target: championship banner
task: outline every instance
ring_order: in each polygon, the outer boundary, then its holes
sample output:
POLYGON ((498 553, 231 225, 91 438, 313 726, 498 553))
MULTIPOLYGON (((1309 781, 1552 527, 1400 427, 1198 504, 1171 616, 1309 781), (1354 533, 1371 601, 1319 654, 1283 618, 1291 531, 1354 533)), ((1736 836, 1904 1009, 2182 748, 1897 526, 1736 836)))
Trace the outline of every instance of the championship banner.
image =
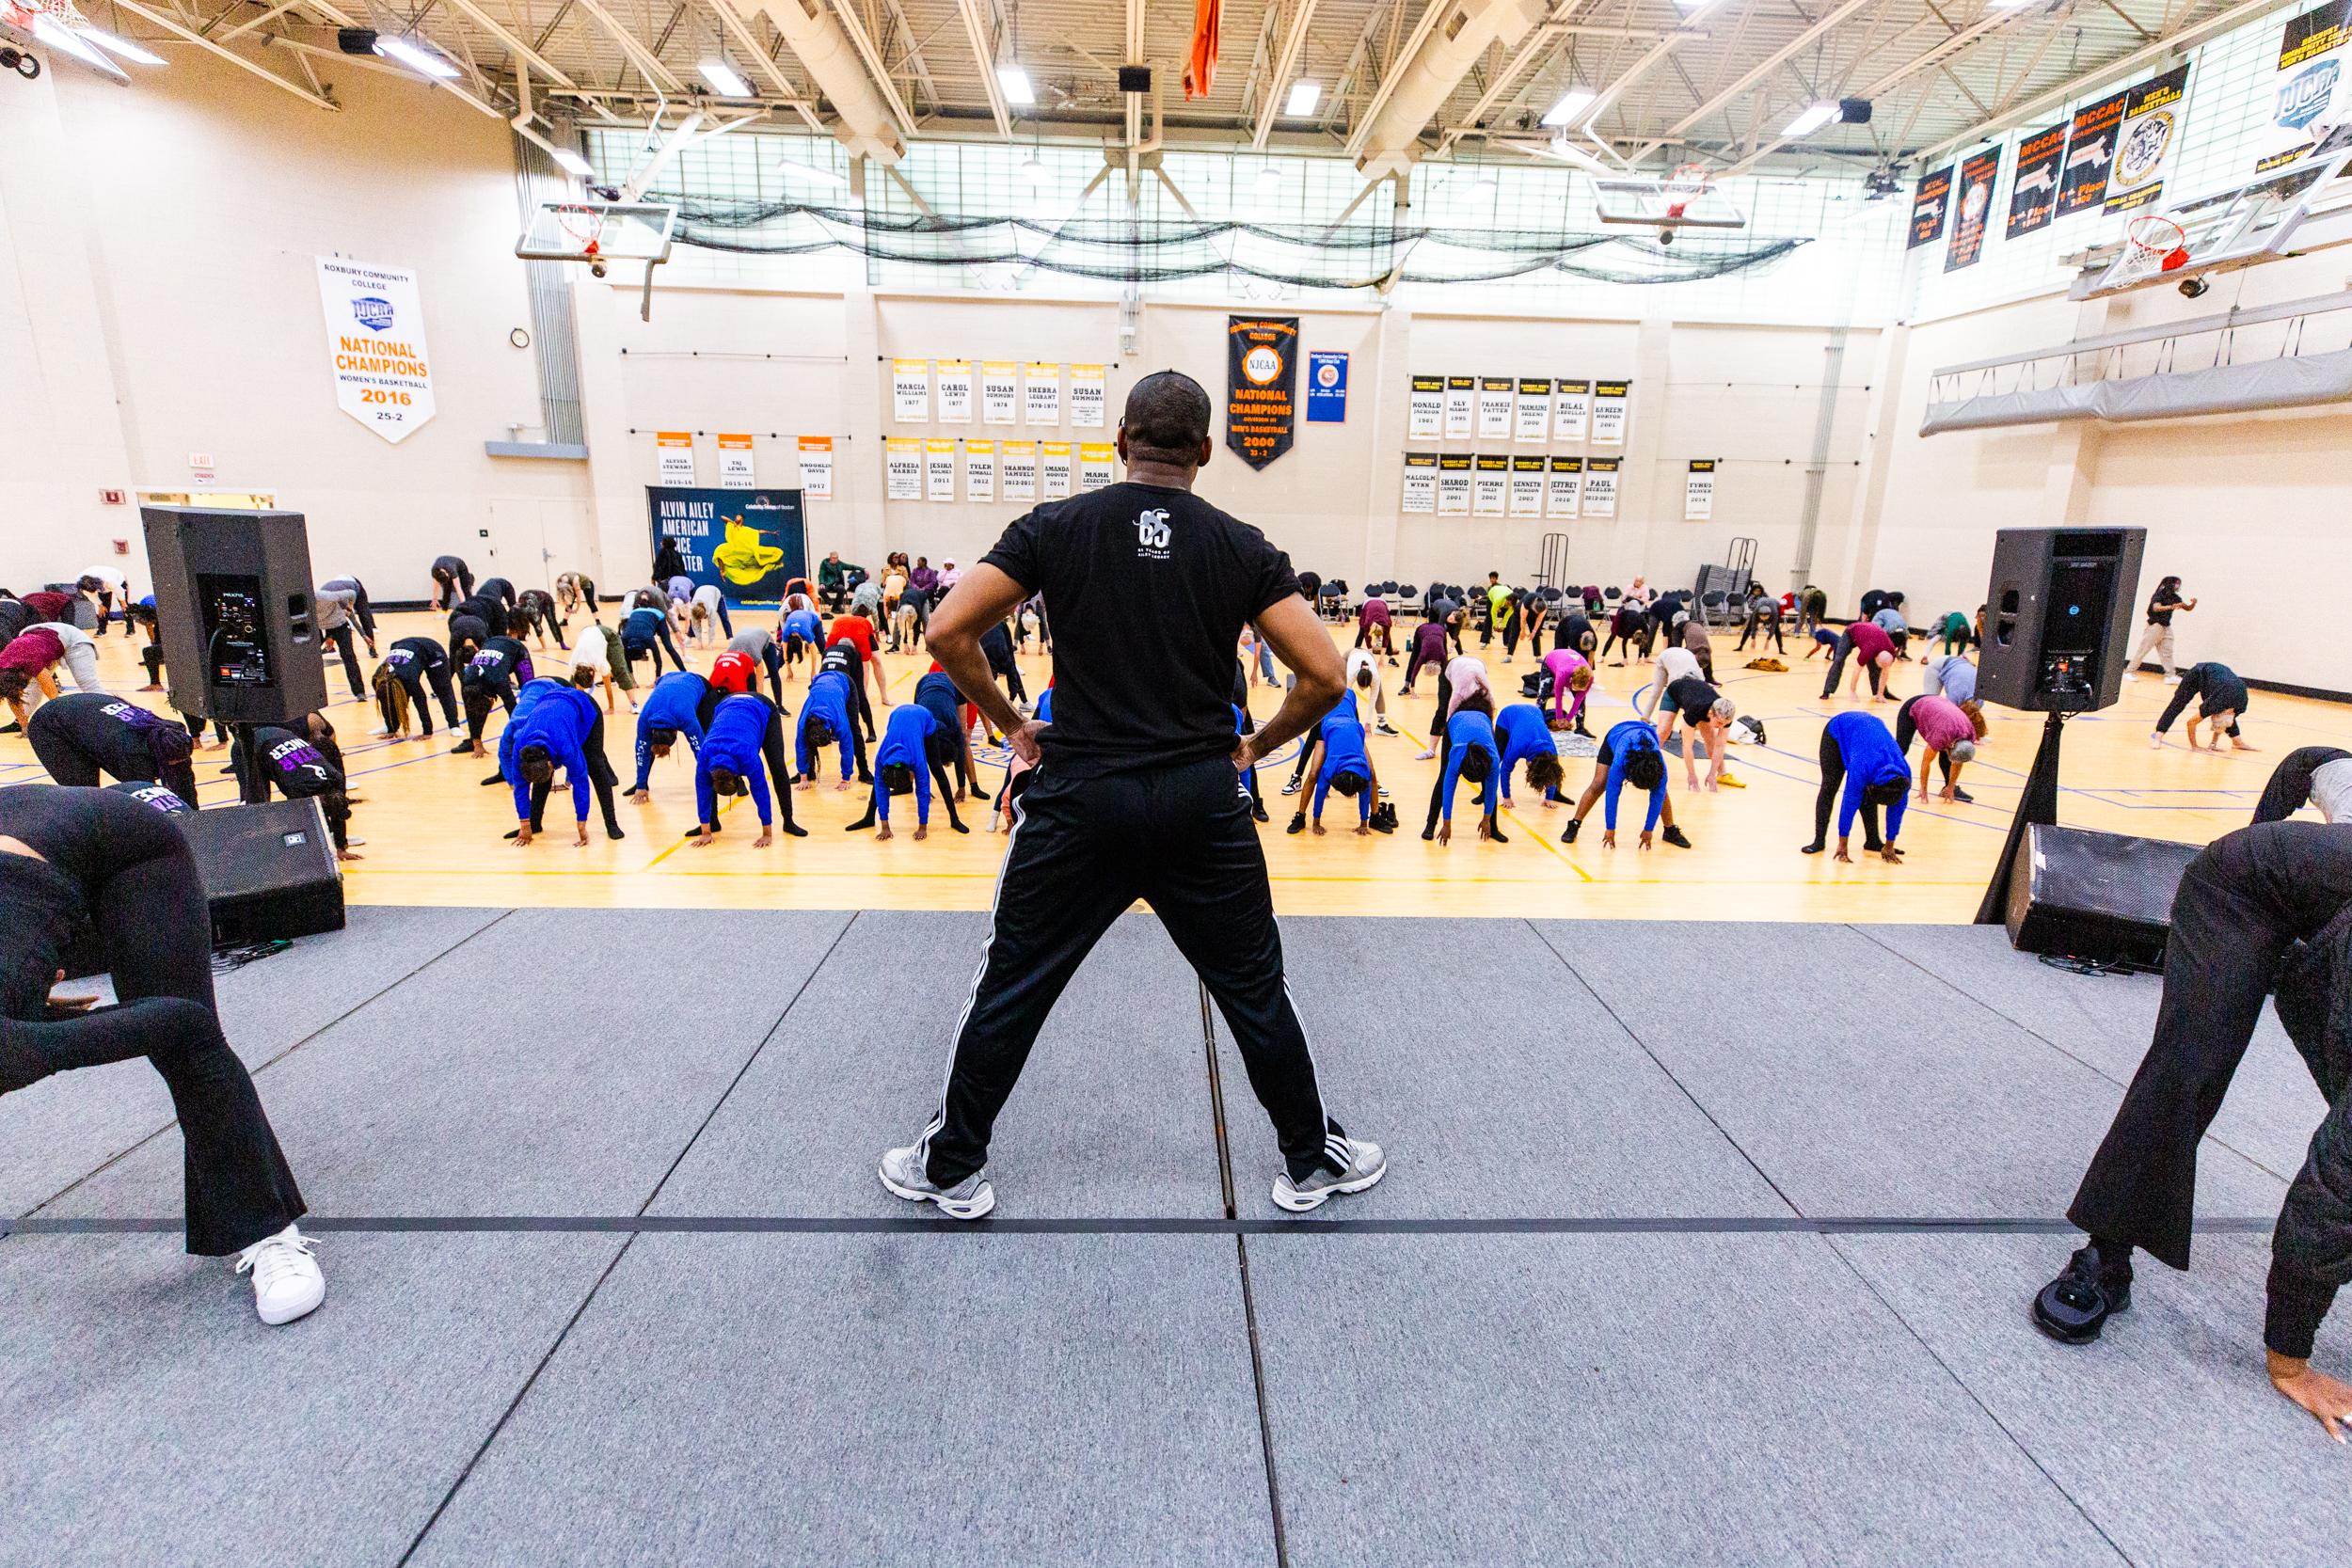
POLYGON ((1591 385, 1590 380, 1571 380, 1563 378, 1556 382, 1553 403, 1553 437, 1555 441, 1581 443, 1586 439, 1590 407, 1591 385))
POLYGON ((432 419, 437 409, 415 271, 357 262, 335 257, 317 257, 317 274, 339 407, 389 442, 396 444, 432 419))
POLYGON ((1444 426, 1445 394, 1445 378, 1440 375, 1414 375, 1409 378, 1408 423, 1407 436, 1414 439, 1441 439, 1444 426))
POLYGON ((1346 351, 1308 351, 1308 385, 1306 394, 1306 416, 1308 422, 1345 423, 1350 356, 1346 351))
POLYGON ((1923 172, 1915 185, 1906 249, 1915 248, 1933 243, 1943 237, 1952 173, 1951 165, 1923 172))
POLYGON ((1551 420, 1552 383, 1549 378, 1522 378, 1517 382, 1516 439, 1521 443, 1542 444, 1549 440, 1551 420))
POLYGON ((1074 448, 1072 443, 1046 441, 1040 444, 1040 468, 1042 498, 1048 500, 1066 499, 1073 495, 1073 456, 1074 448))
POLYGON ((1448 440, 1470 437, 1474 425, 1476 377, 1450 374, 1445 380, 1445 398, 1443 437, 1448 440))
POLYGON ((1509 515, 1515 517, 1538 517, 1544 515, 1546 492, 1546 459, 1541 455, 1522 454, 1510 457, 1509 515))
POLYGON ((691 432, 657 432, 657 482, 661 486, 690 488, 697 483, 693 452, 693 436, 691 432))
POLYGON ((1017 422, 1021 393, 1018 366, 1015 362, 983 362, 980 373, 981 399, 983 422, 992 425, 1010 425, 1017 422))
POLYGON ((1580 515, 1584 460, 1581 457, 1554 456, 1549 459, 1549 481, 1548 515, 1556 518, 1574 518, 1580 515))
POLYGON ((1588 463, 1584 485, 1584 512, 1595 517, 1614 517, 1617 506, 1618 472, 1623 459, 1616 458, 1592 458, 1588 463))
POLYGON ((1228 324, 1228 402, 1226 413, 1226 444, 1254 469, 1262 470, 1292 449, 1295 419, 1298 317, 1231 317, 1228 324))
POLYGON ((1621 445, 1627 440, 1629 419, 1630 381, 1596 382, 1592 405, 1591 440, 1597 445, 1621 445))
POLYGON ((747 434, 720 433, 714 437, 719 458, 719 477, 723 487, 749 489, 755 485, 753 436, 747 434))
POLYGON ((1477 454, 1472 461, 1472 515, 1484 517, 1497 517, 1508 515, 1509 456, 1502 454, 1477 454))
POLYGON ((1107 487, 1115 482, 1116 446, 1109 443, 1083 443, 1079 450, 1079 483, 1081 490, 1089 491, 1107 487))
POLYGON ((2001 150, 1997 146, 1963 161, 1960 168, 1960 184, 1956 216, 1947 252, 1944 269, 1948 272, 1975 264, 1980 259, 1992 201, 1998 176, 2001 150))
POLYGON ((1438 510, 1439 515, 1467 516, 1470 513, 1472 458, 1470 454, 1443 453, 1438 458, 1438 510))
POLYGON ((1008 501, 1034 501, 1037 497, 1038 472, 1038 443, 1031 441, 1008 441, 1003 443, 1000 463, 1004 499, 1008 501))
POLYGON ((2269 124, 2257 139, 2256 173, 2267 173, 2296 162, 2317 145, 2316 126, 2341 118, 2331 112, 2338 103, 2348 42, 2352 44, 2352 0, 2334 0, 2289 20, 2281 36, 2269 124))
POLYGON ((1434 452, 1406 452, 1404 458, 1404 472, 1400 509, 1404 514, 1434 514, 1437 510, 1438 455, 1434 452))
POLYGON ((796 489, 717 488, 678 489, 652 486, 647 490, 652 539, 657 554, 664 539, 676 543, 688 576, 699 586, 716 586, 731 603, 773 603, 781 599, 785 584, 807 572, 805 531, 802 494, 796 489))
POLYGON ((1686 479, 1685 521, 1701 521, 1712 519, 1717 459, 1693 459, 1689 462, 1686 479))
POLYGON ((1058 427, 1061 418, 1061 371, 1058 363, 1028 362, 1025 367, 1024 373, 1025 423, 1031 426, 1058 427))
POLYGON ((2129 90, 2108 178, 2104 210, 2106 214, 2130 211, 2160 202, 2170 155, 2179 139, 2189 65, 2185 63, 2129 90))
POLYGON ((895 423, 930 423, 930 379, 929 362, 924 360, 900 358, 892 360, 893 411, 895 423))
POLYGON ((834 437, 803 436, 796 439, 802 489, 805 499, 832 499, 834 496, 834 437))
POLYGON ((1511 440, 1515 416, 1515 379, 1507 376, 1479 378, 1477 410, 1477 437, 1483 440, 1511 440))
POLYGON ((997 466, 995 443, 992 440, 970 440, 965 443, 964 453, 965 500, 977 502, 994 502, 997 466))
POLYGON ((1071 424, 1077 428, 1104 428, 1106 400, 1104 366, 1097 364, 1073 364, 1069 367, 1070 380, 1071 424))
POLYGON ((937 423, 966 424, 970 423, 973 388, 973 373, 970 362, 961 360, 940 360, 937 366, 937 423))
POLYGON ((956 497, 957 441, 947 438, 926 438, 924 446, 926 499, 933 502, 952 502, 956 497))
MULTIPOLYGON (((924 460, 923 442, 919 437, 885 437, 886 499, 893 500, 920 500, 923 495, 924 460)), ((805 447, 802 461, 807 462, 805 447)))
POLYGON ((2109 168, 2114 157, 2117 133, 2128 93, 2118 92, 2078 109, 2070 121, 2068 146, 2061 171, 2056 216, 2062 217, 2101 205, 2106 196, 2109 168))
POLYGON ((2063 162, 2068 132, 2067 124, 2062 122, 2026 135, 2019 146, 2005 236, 2012 240, 2048 225, 2056 214, 2059 169, 2063 162))

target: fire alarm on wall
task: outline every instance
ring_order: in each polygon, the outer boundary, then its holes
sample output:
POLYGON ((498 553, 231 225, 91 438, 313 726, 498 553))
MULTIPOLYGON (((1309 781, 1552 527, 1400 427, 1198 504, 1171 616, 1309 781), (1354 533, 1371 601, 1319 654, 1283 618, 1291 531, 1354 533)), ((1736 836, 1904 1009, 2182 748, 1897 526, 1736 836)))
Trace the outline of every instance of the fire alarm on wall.
POLYGON ((127 556, 129 552, 129 542, 123 538, 111 541, 114 554, 118 556, 127 556))
MULTIPOLYGON (((101 494, 102 504, 108 506, 120 506, 127 503, 126 492, 119 489, 102 489, 101 494)), ((127 542, 117 541, 119 547, 118 553, 127 553, 127 542)))

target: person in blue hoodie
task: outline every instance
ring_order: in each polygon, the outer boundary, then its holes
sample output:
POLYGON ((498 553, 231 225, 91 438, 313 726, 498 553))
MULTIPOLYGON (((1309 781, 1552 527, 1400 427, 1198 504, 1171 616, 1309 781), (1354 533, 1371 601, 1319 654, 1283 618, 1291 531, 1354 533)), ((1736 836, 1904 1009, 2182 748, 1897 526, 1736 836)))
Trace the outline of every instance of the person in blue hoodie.
POLYGON ((1693 846, 1675 823, 1668 790, 1666 767, 1655 727, 1638 718, 1621 721, 1606 732, 1597 752, 1595 772, 1561 838, 1563 843, 1575 844, 1583 820, 1605 795, 1603 848, 1614 848, 1618 804, 1622 788, 1628 784, 1649 794, 1650 800, 1638 845, 1645 851, 1652 847, 1653 834, 1663 820, 1665 843, 1686 849, 1693 846))
POLYGON ((514 837, 518 847, 528 847, 537 830, 557 768, 564 770, 573 798, 580 847, 588 844, 587 818, 592 787, 603 814, 608 836, 615 841, 625 837, 614 811, 614 788, 618 782, 604 752, 602 713, 589 692, 576 685, 533 680, 524 694, 537 693, 535 700, 519 703, 501 738, 501 772, 512 790, 518 825, 514 837))
POLYGON ((854 696, 846 673, 826 669, 813 680, 800 714, 796 734, 796 787, 814 788, 818 754, 827 744, 840 746, 840 790, 847 791, 852 775, 851 757, 854 749, 855 776, 863 782, 872 779, 863 739, 857 728, 852 710, 854 696))
POLYGON ((639 712, 635 747, 636 773, 628 798, 641 805, 650 800, 649 780, 654 761, 667 757, 682 736, 698 757, 705 736, 704 712, 712 705, 712 688, 703 676, 690 672, 673 672, 659 678, 639 712))
POLYGON ((651 605, 642 605, 628 611, 620 624, 619 630, 627 658, 631 665, 641 657, 650 657, 656 676, 661 673, 660 650, 666 650, 672 661, 681 672, 687 668, 672 638, 667 611, 651 605))
POLYGON ((941 732, 946 736, 955 766, 956 782, 953 798, 959 801, 982 797, 964 715, 966 705, 962 694, 945 672, 935 668, 918 680, 914 700, 931 713, 941 732))
POLYGON ((1514 775, 1520 763, 1526 764, 1528 785, 1539 791, 1546 810, 1560 802, 1559 786, 1564 775, 1557 746, 1542 708, 1537 704, 1523 702, 1506 705, 1494 721, 1494 731, 1499 745, 1502 806, 1507 810, 1514 806, 1511 789, 1514 775))
POLYGON ((1502 768, 1493 718, 1477 708, 1464 705, 1447 721, 1439 816, 1433 828, 1424 828, 1423 839, 1433 838, 1441 845, 1450 843, 1453 813, 1457 784, 1465 778, 1479 787, 1479 836, 1500 843, 1509 842, 1496 826, 1497 797, 1496 783, 1502 768))
POLYGON ((889 797, 913 793, 916 799, 917 825, 914 837, 919 841, 927 837, 933 780, 938 782, 942 802, 953 830, 960 834, 970 832, 956 814, 946 764, 952 758, 953 736, 942 730, 935 716, 918 702, 894 706, 872 761, 874 779, 871 801, 866 816, 844 829, 851 832, 874 827, 878 843, 893 836, 889 816, 889 797))
POLYGON ((1895 843, 1902 823, 1911 782, 1907 759, 1885 723, 1871 713, 1854 711, 1837 714, 1824 728, 1819 755, 1822 778, 1816 806, 1816 832, 1801 852, 1813 855, 1823 850, 1833 800, 1839 799, 1836 861, 1850 863, 1849 839, 1857 811, 1864 820, 1867 852, 1876 852, 1888 863, 1899 863, 1903 855, 1895 843), (1883 841, 1879 819, 1882 808, 1887 813, 1883 841))
POLYGON ((1352 692, 1343 694, 1304 741, 1305 762, 1314 780, 1310 806, 1296 811, 1286 831, 1295 835, 1308 828, 1311 814, 1313 833, 1323 835, 1322 815, 1330 791, 1357 801, 1359 820, 1356 832, 1362 837, 1374 832, 1378 786, 1359 709, 1352 692))
POLYGON ((809 659, 813 667, 822 641, 822 621, 812 609, 793 609, 785 615, 780 626, 783 663, 787 673, 796 669, 803 657, 809 659))
POLYGON ((774 805, 767 751, 771 726, 780 723, 774 704, 753 693, 725 696, 716 706, 697 752, 695 779, 698 816, 698 832, 691 840, 697 847, 709 846, 718 826, 719 798, 747 796, 753 800, 763 829, 754 847, 764 849, 773 843, 774 805))
MULTIPOLYGON (((697 710, 704 740, 696 755, 698 803, 705 782, 709 783, 714 796, 748 795, 748 773, 737 755, 742 748, 739 735, 718 754, 709 752, 709 732, 723 705, 743 701, 759 705, 765 716, 757 742, 763 779, 780 816, 782 832, 793 837, 806 837, 806 831, 795 823, 788 784, 791 776, 784 740, 783 709, 758 692, 729 692, 714 684, 697 710), (706 768, 705 757, 711 757, 711 767, 706 768)), ((723 830, 723 822, 716 815, 705 816, 684 836, 700 845, 723 830)), ((747 729, 751 721, 746 710, 739 709, 730 722, 739 730, 747 729)), ((763 830, 770 824, 763 816, 763 830)), ((764 831, 762 847, 769 836, 764 831)))

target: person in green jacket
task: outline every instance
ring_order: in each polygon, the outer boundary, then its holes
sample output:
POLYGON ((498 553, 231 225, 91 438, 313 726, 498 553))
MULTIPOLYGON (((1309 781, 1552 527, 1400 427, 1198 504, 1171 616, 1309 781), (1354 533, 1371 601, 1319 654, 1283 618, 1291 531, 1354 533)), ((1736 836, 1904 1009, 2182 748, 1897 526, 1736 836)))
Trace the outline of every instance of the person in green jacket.
POLYGON ((838 552, 831 552, 819 565, 818 575, 819 595, 829 611, 838 614, 849 594, 852 577, 864 577, 864 568, 843 562, 838 552))

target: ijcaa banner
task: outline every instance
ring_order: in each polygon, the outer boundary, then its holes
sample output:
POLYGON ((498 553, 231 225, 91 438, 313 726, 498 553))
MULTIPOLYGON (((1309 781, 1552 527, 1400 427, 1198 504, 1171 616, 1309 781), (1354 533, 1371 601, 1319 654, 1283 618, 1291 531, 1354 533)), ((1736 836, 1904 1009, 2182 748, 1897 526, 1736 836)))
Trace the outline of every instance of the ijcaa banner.
POLYGON ((1694 459, 1689 461, 1686 483, 1685 521, 1711 520, 1713 507, 1717 461, 1712 459, 1694 459))
POLYGON ((1630 381, 1607 382, 1596 382, 1593 404, 1591 439, 1597 445, 1621 445, 1627 440, 1629 422, 1630 381))
POLYGON ((1346 417, 1350 355, 1343 351, 1310 351, 1307 357, 1309 369, 1306 409, 1308 422, 1344 423, 1346 417))
POLYGON ((1516 428, 1516 439, 1522 443, 1543 444, 1549 440, 1551 420, 1552 382, 1549 378, 1522 378, 1518 380, 1516 428))
POLYGON ((1944 267, 1947 272, 1975 264, 1980 258, 2002 151, 1997 147, 1963 161, 1961 166, 1957 210, 1944 267))
POLYGON ((2133 88, 2127 96, 2108 178, 2104 211, 2110 214, 2155 205, 2161 200, 2165 173, 2178 140, 2190 66, 2185 63, 2133 88))
POLYGON ((1441 437, 1444 424, 1445 379, 1442 375, 1412 375, 1409 382, 1408 422, 1407 436, 1414 439, 1436 439, 1441 437))
POLYGON ((2119 91, 2078 109, 2070 121, 2068 146, 2061 173, 2056 215, 2062 217, 2099 206, 2105 199, 2116 146, 2116 137, 2128 94, 2119 91))
POLYGON ((1906 248, 1917 248, 1941 239, 1945 230, 1946 214, 1953 169, 1948 166, 1923 172, 1915 187, 1906 248))
POLYGON ((1232 316, 1228 325, 1229 365, 1226 444, 1255 470, 1264 468, 1292 449, 1295 420, 1298 318, 1232 316))
POLYGON ((1555 518, 1574 518, 1580 515, 1584 460, 1581 457, 1554 456, 1549 459, 1548 515, 1555 518))
POLYGON ((1404 459, 1404 472, 1400 509, 1404 514, 1434 514, 1437 509, 1437 485, 1438 456, 1434 452, 1406 452, 1404 459))
POLYGON ((797 438, 798 460, 804 499, 832 499, 834 495, 834 437, 803 436, 797 438))
POLYGON ((338 404, 343 411, 390 443, 399 443, 433 417, 437 408, 415 271, 347 261, 338 257, 317 257, 318 279, 338 404))
POLYGON ((795 489, 693 488, 647 487, 652 538, 657 553, 663 539, 675 542, 689 576, 699 585, 716 585, 730 603, 764 603, 779 601, 786 582, 807 572, 803 497, 795 489))
POLYGON ((2068 132, 2067 123, 2061 122, 2027 135, 2020 142, 2005 236, 2012 240, 2048 225, 2056 213, 2059 171, 2064 159, 2068 132))
POLYGON ((2335 110, 2343 101, 2343 79, 2348 45, 2352 45, 2352 0, 2335 0, 2289 20, 2280 38, 2269 125, 2257 141, 2256 173, 2267 173, 2296 162, 2315 146, 2317 128, 2342 118, 2335 110))

